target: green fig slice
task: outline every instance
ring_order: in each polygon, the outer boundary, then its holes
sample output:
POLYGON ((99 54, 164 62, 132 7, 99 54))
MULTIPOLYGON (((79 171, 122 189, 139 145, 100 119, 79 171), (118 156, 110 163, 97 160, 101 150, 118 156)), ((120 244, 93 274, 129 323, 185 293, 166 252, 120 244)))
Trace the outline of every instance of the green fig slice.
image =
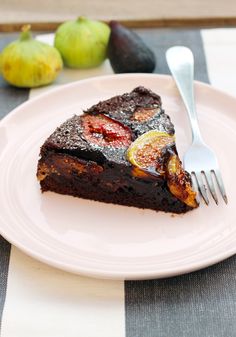
POLYGON ((152 130, 145 133, 136 139, 130 146, 127 151, 127 157, 130 163, 139 168, 139 169, 143 169, 159 175, 164 175, 165 171, 158 159, 160 159, 163 149, 174 144, 175 140, 174 134, 173 136, 165 132, 161 132, 156 130, 152 130))

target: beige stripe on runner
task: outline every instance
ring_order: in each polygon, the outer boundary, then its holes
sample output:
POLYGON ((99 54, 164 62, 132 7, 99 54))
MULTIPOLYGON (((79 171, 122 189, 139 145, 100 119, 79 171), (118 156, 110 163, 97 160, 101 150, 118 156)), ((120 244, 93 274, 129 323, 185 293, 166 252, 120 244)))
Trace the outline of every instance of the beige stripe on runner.
POLYGON ((123 281, 115 281, 99 280, 75 275, 55 269, 33 259, 23 253, 13 246, 11 251, 7 294, 2 323, 2 332, 1 337, 30 337, 34 336, 47 337, 63 337, 67 336, 74 337, 124 337, 125 332, 124 313, 124 285, 123 281))

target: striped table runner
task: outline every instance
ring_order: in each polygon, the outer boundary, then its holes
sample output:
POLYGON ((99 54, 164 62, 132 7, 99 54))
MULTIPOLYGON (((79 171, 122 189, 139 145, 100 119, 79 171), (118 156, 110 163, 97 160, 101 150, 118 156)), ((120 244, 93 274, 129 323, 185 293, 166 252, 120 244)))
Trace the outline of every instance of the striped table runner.
MULTIPOLYGON (((113 281, 99 280, 66 273, 43 264, 26 255, 0 237, 0 337, 106 337, 236 337, 236 258, 232 257, 216 265, 197 272, 169 279, 142 281, 113 281)), ((155 51, 157 59, 156 73, 168 73, 164 55, 167 48, 176 44, 189 46, 194 52, 196 64, 196 79, 210 83, 219 88, 233 94, 236 87, 236 29, 186 30, 154 29, 137 31, 155 51)), ((2 81, 0 85, 0 117, 2 117, 17 105, 47 88, 28 91, 11 88, 2 81)), ((79 78, 112 72, 107 62, 101 69, 89 72, 66 72, 59 78, 59 83, 65 82, 79 78)), ((5 34, 0 37, 0 49, 15 36, 5 34)))

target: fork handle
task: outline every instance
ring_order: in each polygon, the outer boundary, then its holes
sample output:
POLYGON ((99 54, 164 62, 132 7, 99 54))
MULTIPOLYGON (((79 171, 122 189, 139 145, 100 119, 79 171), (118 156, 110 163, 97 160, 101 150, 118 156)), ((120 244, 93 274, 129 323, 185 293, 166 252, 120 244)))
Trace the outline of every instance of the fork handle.
POLYGON ((176 46, 168 49, 166 53, 166 57, 169 68, 172 74, 180 93, 187 110, 191 125, 192 135, 192 140, 194 143, 199 142, 203 142, 201 136, 195 107, 194 92, 194 85, 193 87, 194 79, 194 60, 193 55, 190 49, 186 47, 180 46, 176 46))

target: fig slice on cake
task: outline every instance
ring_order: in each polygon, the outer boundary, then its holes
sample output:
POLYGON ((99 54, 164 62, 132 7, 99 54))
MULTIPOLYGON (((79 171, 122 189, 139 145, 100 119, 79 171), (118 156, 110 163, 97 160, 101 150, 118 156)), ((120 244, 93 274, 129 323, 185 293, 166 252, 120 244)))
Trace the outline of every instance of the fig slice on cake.
POLYGON ((143 177, 149 175, 156 175, 165 178, 167 181, 167 185, 171 193, 189 206, 194 208, 198 206, 196 200, 196 194, 192 189, 190 177, 184 170, 181 162, 177 154, 175 143, 175 136, 167 133, 156 130, 152 130, 143 134, 134 141, 129 147, 127 151, 127 159, 137 168, 133 171, 135 176, 142 176, 142 171, 144 171, 143 177))

